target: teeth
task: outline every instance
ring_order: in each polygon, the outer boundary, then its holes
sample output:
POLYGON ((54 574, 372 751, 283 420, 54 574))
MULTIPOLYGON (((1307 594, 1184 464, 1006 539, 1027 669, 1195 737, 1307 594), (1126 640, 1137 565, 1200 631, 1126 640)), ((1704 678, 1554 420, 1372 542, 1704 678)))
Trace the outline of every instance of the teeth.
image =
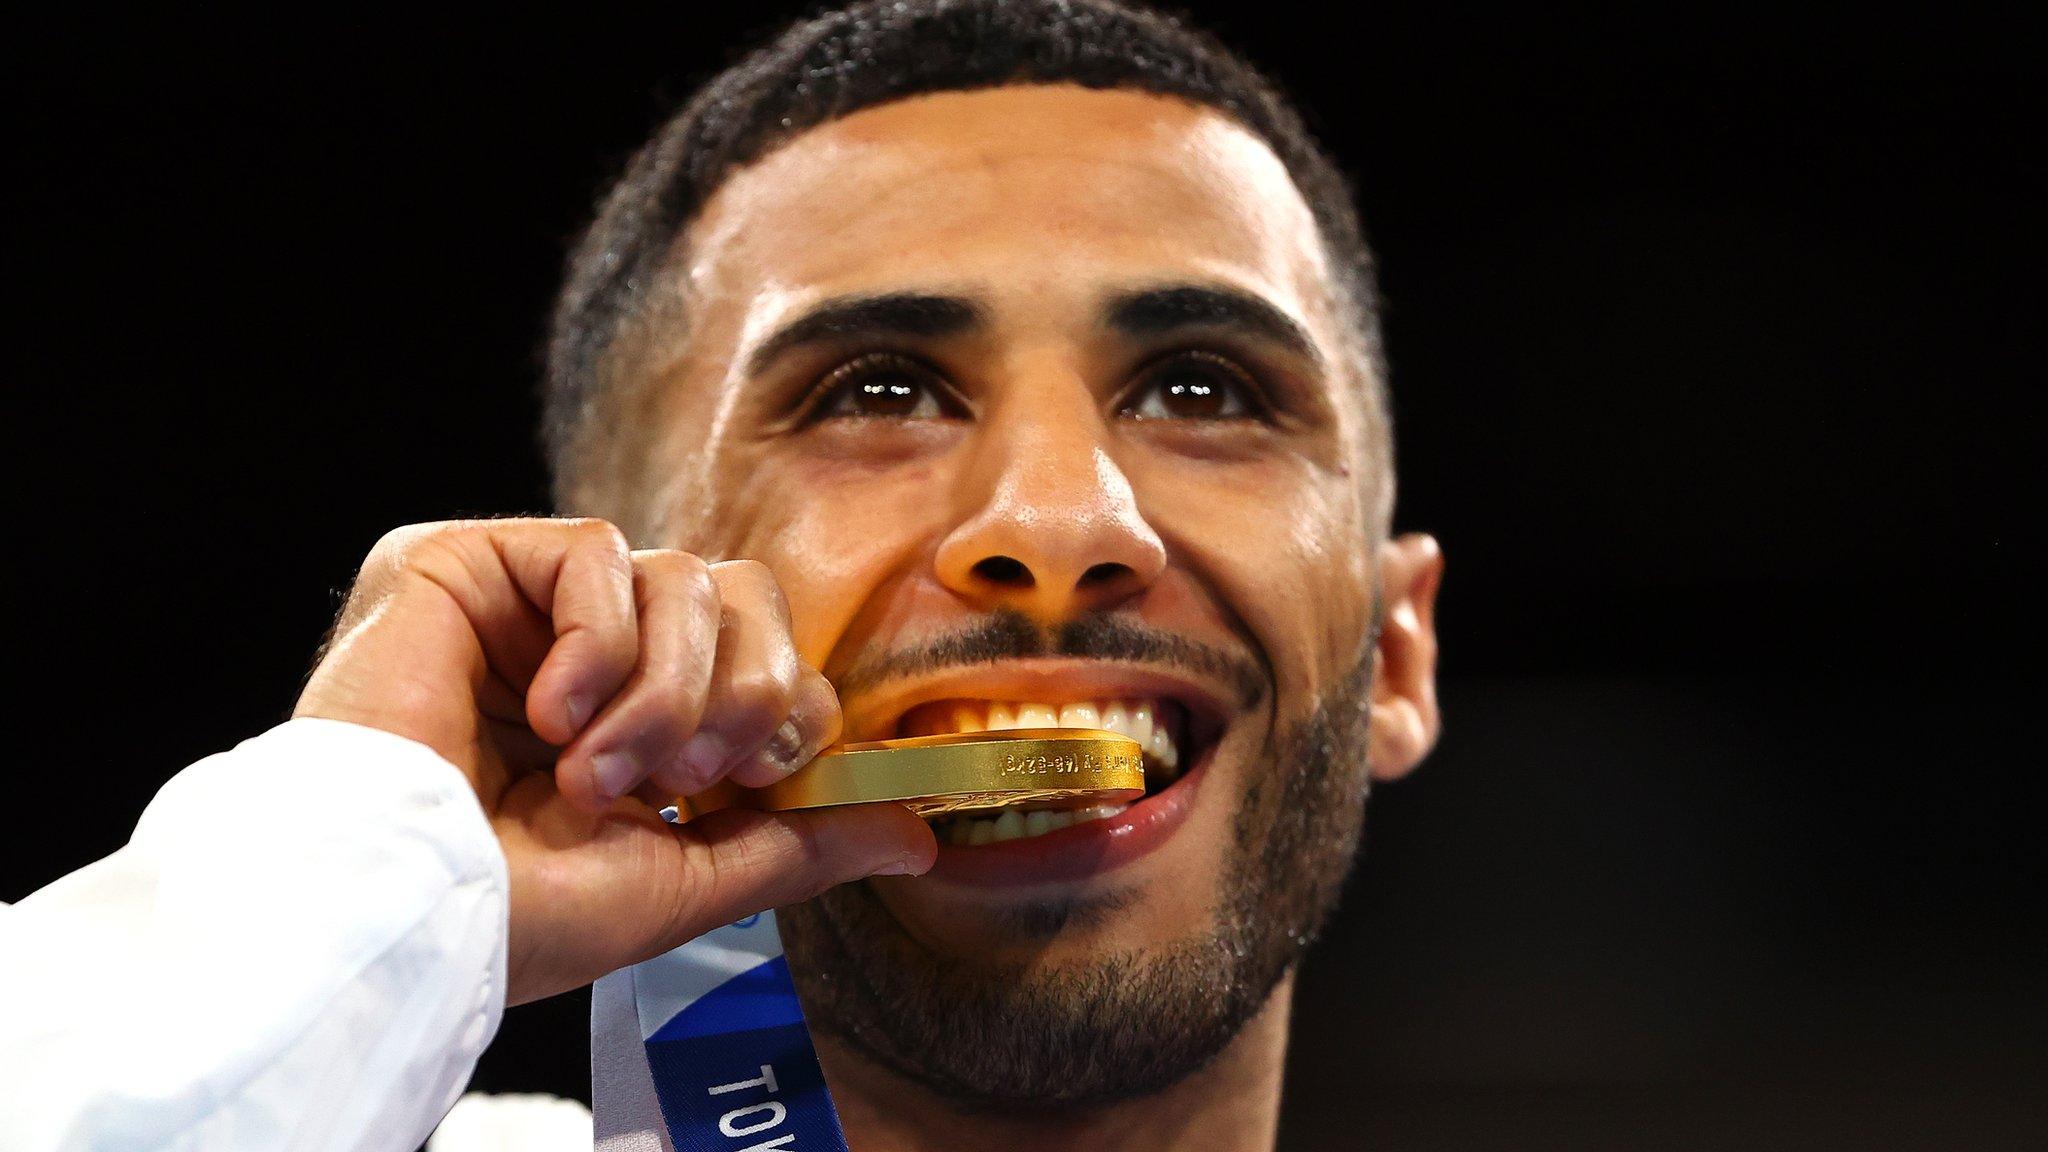
POLYGON ((958 846, 976 846, 1013 839, 1030 838, 1085 822, 1113 816, 1125 810, 1129 805, 1116 804, 1061 811, 1042 810, 1025 813, 1012 809, 996 815, 961 815, 937 818, 934 822, 936 831, 947 844, 958 846))
MULTIPOLYGON (((958 700, 916 708, 904 717, 899 730, 904 735, 1011 730, 1022 728, 1084 728, 1116 732, 1135 741, 1142 751, 1149 789, 1154 791, 1180 776, 1181 763, 1178 734, 1180 711, 1178 704, 1150 699, 1105 699, 1056 704, 1044 702, 958 700)), ((1040 835, 1121 811, 1123 806, 1098 806, 1074 811, 1006 812, 992 815, 940 817, 932 822, 944 842, 955 845, 978 845, 1040 835)))
POLYGON ((1129 729, 1127 733, 1140 743, 1141 747, 1149 748, 1155 729, 1156 706, 1149 700, 1130 701, 1129 707, 1129 729))
POLYGON ((1022 815, 1014 808, 1001 813, 994 823, 992 841, 1002 841, 1020 838, 1024 835, 1024 823, 1022 815))
POLYGON ((1084 728, 1113 731, 1135 740, 1146 755, 1149 769, 1176 769, 1179 761, 1175 724, 1162 715, 1159 702, 1147 699, 1080 701, 1058 705, 1038 702, 957 701, 935 707, 915 709, 903 719, 902 732, 907 735, 1010 730, 1022 728, 1084 728))
POLYGON ((1178 761, 1178 751, 1164 727, 1158 727, 1153 730, 1144 748, 1161 766, 1170 772, 1177 771, 1178 761))

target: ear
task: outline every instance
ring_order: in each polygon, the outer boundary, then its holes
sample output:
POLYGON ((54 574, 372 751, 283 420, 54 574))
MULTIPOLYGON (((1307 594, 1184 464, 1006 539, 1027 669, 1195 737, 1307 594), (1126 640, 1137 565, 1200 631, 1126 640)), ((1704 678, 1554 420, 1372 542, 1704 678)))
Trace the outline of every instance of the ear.
POLYGON ((1373 780, 1389 781, 1401 778, 1414 769, 1435 744, 1442 726, 1436 691, 1437 641, 1434 622, 1435 604, 1445 565, 1439 544, 1430 536, 1411 532, 1387 541, 1381 546, 1379 558, 1382 614, 1371 690, 1370 769, 1373 780))

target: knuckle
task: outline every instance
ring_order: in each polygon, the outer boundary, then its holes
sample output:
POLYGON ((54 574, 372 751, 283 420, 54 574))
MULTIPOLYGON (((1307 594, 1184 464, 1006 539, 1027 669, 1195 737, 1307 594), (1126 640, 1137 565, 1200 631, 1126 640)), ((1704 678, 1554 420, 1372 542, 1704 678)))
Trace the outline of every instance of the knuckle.
POLYGON ((630 551, 630 544, 622 530, 615 524, 607 520, 592 518, 581 521, 580 532, 602 545, 623 553, 630 551))
POLYGON ((716 597, 716 586, 710 577, 709 568, 702 559, 693 554, 677 550, 663 549, 644 549, 631 552, 632 561, 644 571, 689 592, 716 597))
POLYGON ((373 607, 403 587, 408 577, 431 567, 426 557, 442 550, 437 544, 453 527, 445 521, 404 525, 387 531, 374 543, 356 572, 331 635, 343 635, 368 617, 373 607))
POLYGON ((838 697, 829 680, 819 671, 807 664, 802 664, 799 668, 797 679, 797 692, 819 710, 835 712, 839 710, 838 697))
POLYGON ((615 552, 623 557, 631 553, 630 545, 621 529, 608 520, 594 517, 578 517, 540 522, 553 526, 568 537, 574 545, 598 548, 615 552))
POLYGON ((429 522, 405 525, 389 530, 380 537, 370 550, 366 567, 373 563, 389 566, 400 566, 417 554, 421 546, 437 537, 444 536, 459 527, 459 522, 429 522))
POLYGON ((723 619, 724 611, 724 600, 720 588, 706 570, 684 582, 684 593, 689 603, 701 617, 715 624, 723 619))
POLYGON ((707 782, 697 778, 679 755, 689 731, 672 717, 663 716, 636 736, 635 743, 644 757, 647 768, 645 779, 673 794, 693 795, 707 786, 707 782))
POLYGON ((700 611, 709 610, 715 615, 722 602, 720 587, 709 566, 699 555, 679 550, 649 550, 633 554, 637 558, 645 556, 651 570, 656 572, 700 611))
POLYGON ((764 859, 762 847, 755 836, 742 836, 732 839, 705 853, 704 865, 695 875, 701 900, 710 903, 724 904, 736 898, 737 893, 754 886, 751 882, 756 877, 774 874, 775 861, 772 857, 764 859))
POLYGON ((806 878, 805 883, 807 887, 817 881, 807 879, 826 862, 825 848, 815 826, 808 819, 787 823, 787 837, 782 848, 787 858, 783 863, 789 872, 806 878))
POLYGON ((758 581, 772 578, 766 565, 758 560, 748 559, 732 559, 710 564, 710 568, 721 580, 758 581))
POLYGON ((842 709, 836 692, 822 674, 807 668, 797 696, 804 702, 809 727, 822 735, 836 739, 841 730, 843 719, 842 709))
POLYGON ((792 700, 791 686, 768 669, 760 668, 734 674, 728 682, 722 709, 730 726, 765 732, 776 726, 789 711, 792 700))
POLYGON ((403 526, 385 534, 373 549, 358 576, 358 587, 381 586, 386 589, 395 588, 415 577, 446 586, 447 580, 468 581, 472 571, 471 561, 476 550, 465 521, 444 521, 403 526))
POLYGON ((745 593, 775 608, 784 605, 782 589, 772 572, 762 561, 744 559, 720 562, 709 566, 711 572, 720 585, 737 593, 745 593))
POLYGON ((649 727, 660 741, 679 745, 694 729, 698 707, 691 693, 671 676, 660 673, 650 679, 644 687, 649 717, 649 727))
POLYGON ((717 594, 717 585, 711 574, 710 566, 698 555, 681 551, 673 551, 668 554, 673 557, 679 574, 687 583, 701 593, 715 598, 717 594))

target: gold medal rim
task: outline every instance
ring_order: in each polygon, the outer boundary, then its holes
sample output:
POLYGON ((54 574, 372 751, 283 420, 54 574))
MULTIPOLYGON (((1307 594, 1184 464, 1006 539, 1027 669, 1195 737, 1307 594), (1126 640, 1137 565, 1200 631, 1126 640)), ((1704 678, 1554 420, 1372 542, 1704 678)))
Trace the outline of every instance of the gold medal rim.
POLYGON ((1117 803, 1142 797, 1144 786, 1141 748, 1132 738, 1103 729, 1041 728, 946 734, 835 746, 784 780, 761 790, 722 789, 677 801, 680 813, 693 815, 729 806, 778 811, 889 801, 905 803, 921 816, 1019 806, 1079 806, 1085 803, 1117 803))

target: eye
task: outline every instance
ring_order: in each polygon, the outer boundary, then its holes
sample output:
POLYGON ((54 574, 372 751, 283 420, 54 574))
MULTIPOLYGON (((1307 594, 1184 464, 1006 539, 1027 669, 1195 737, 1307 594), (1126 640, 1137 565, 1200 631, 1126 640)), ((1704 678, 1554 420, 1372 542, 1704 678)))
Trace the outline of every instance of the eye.
POLYGON ((815 391, 820 398, 812 408, 812 419, 847 418, 931 419, 958 414, 959 407, 935 373, 914 359, 893 353, 869 353, 839 366, 825 377, 815 391))
POLYGON ((1242 419, 1258 415, 1261 410, 1257 388, 1246 371, 1228 359, 1210 352, 1190 351, 1174 354, 1147 367, 1120 411, 1137 419, 1211 420, 1242 419))

